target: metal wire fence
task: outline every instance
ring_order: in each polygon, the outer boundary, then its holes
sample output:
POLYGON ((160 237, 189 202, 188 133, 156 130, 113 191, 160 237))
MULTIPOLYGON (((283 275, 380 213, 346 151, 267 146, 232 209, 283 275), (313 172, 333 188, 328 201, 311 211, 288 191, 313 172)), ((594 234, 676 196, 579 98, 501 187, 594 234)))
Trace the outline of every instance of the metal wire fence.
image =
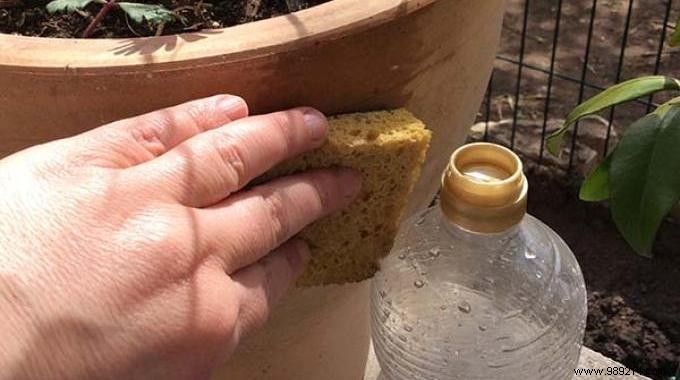
POLYGON ((656 74, 680 75, 680 49, 668 47, 667 42, 680 9, 680 0, 509 0, 500 49, 486 95, 471 134, 471 139, 497 142, 514 149, 526 157, 544 165, 550 164, 567 172, 584 167, 606 155, 627 125, 652 109, 665 95, 653 97, 617 107, 575 125, 560 157, 552 157, 545 148, 545 140, 551 131, 559 127, 570 109, 587 98, 611 85, 636 76, 656 74))

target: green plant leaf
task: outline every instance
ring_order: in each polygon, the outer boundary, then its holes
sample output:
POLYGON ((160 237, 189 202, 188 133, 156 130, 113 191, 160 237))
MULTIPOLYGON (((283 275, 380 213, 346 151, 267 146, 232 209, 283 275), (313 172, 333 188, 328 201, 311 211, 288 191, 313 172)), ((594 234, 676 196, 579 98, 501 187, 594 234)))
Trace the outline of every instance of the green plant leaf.
POLYGON ((680 97, 675 97, 660 105, 653 111, 656 114, 660 117, 663 117, 668 110, 675 106, 680 105, 680 97))
POLYGON ((678 151, 680 144, 680 106, 673 106, 662 116, 652 113, 633 123, 625 132, 616 150, 612 155, 610 172, 612 216, 619 230, 635 251, 642 255, 651 256, 653 243, 657 232, 665 216, 680 199, 680 162, 678 151))
POLYGON ((669 44, 672 47, 680 45, 680 16, 679 16, 676 22, 676 26, 674 31, 670 37, 669 44))
POLYGON ((577 106, 570 112, 561 128, 550 135, 546 142, 548 150, 554 155, 558 155, 563 138, 569 127, 579 120, 582 117, 596 113, 606 108, 661 91, 668 90, 680 90, 680 81, 673 78, 662 76, 646 76, 626 81, 613 86, 601 92, 577 106))
POLYGON ((59 12, 73 12, 84 8, 94 0, 54 0, 46 5, 46 10, 51 14, 59 12))
POLYGON ((160 5, 136 3, 121 2, 117 4, 132 20, 138 23, 141 23, 145 20, 153 24, 157 24, 173 21, 173 13, 160 5))
POLYGON ((579 196, 582 201, 597 202, 604 201, 610 198, 611 187, 610 186, 610 176, 609 172, 611 164, 612 154, 609 154, 590 174, 582 184, 580 188, 579 196))

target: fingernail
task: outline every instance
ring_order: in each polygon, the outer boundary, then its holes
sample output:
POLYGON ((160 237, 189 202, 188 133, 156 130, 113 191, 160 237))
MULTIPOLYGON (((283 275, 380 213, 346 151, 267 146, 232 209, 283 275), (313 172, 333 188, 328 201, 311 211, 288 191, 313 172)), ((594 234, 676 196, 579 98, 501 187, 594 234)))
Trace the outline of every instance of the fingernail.
POLYGON ((340 171, 340 180, 342 188, 343 195, 347 198, 353 199, 357 196, 361 188, 361 184, 362 180, 361 175, 358 171, 350 168, 341 168, 340 171))
POLYGON ((323 114, 316 110, 311 108, 309 108, 304 111, 304 121, 307 127, 310 131, 310 136, 313 141, 320 141, 325 140, 327 134, 328 124, 326 117, 323 114))

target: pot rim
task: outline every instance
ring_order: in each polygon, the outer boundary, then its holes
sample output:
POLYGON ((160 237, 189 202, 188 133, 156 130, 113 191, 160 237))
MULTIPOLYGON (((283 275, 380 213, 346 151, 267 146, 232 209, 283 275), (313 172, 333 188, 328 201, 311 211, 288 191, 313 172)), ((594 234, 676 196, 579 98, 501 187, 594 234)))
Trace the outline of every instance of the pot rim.
POLYGON ((150 66, 163 71, 195 61, 196 67, 251 59, 255 57, 293 50, 307 45, 344 37, 406 15, 431 4, 438 0, 334 0, 323 4, 290 14, 220 29, 156 37, 105 39, 67 39, 19 36, 0 34, 0 70, 11 71, 63 74, 70 71, 83 73, 114 69, 119 74, 130 71, 138 71, 140 67, 148 71, 150 66))

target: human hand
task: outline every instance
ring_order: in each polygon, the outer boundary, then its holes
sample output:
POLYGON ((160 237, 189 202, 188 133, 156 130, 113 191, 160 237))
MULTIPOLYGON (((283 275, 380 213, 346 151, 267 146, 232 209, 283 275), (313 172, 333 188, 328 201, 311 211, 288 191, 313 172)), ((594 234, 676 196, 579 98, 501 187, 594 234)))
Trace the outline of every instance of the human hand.
POLYGON ((309 223, 348 204, 357 195, 361 179, 349 169, 317 170, 279 179, 242 191, 247 183, 281 161, 321 145, 326 138, 327 122, 320 113, 307 107, 250 118, 244 100, 233 96, 216 96, 110 124, 82 134, 25 150, 0 161, 0 317, 3 321, 0 337, 0 379, 195 379, 208 378, 213 368, 227 359, 243 337, 264 323, 271 309, 302 271, 309 256, 308 247, 293 236, 309 223))

